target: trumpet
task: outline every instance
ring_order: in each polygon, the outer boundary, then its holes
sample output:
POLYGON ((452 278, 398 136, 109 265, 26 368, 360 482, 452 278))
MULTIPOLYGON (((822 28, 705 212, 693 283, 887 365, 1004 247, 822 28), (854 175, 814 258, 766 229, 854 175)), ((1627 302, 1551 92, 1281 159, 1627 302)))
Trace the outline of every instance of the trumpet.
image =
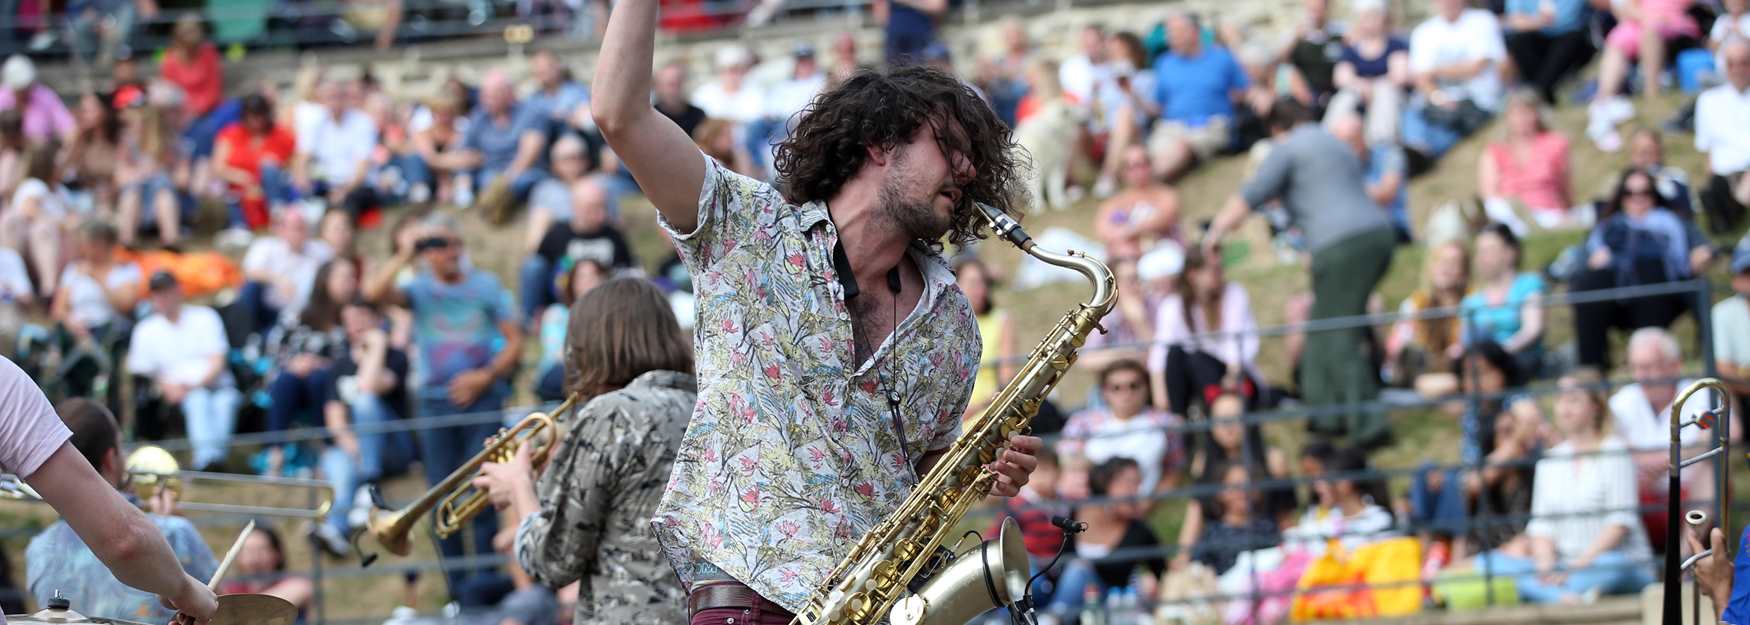
POLYGON ((398 556, 404 556, 411 552, 410 532, 419 519, 436 507, 437 513, 433 521, 434 532, 441 538, 447 538, 489 506, 488 494, 470 485, 484 463, 508 461, 524 445, 531 445, 531 465, 537 471, 544 467, 556 445, 563 435, 562 429, 552 415, 564 415, 577 399, 573 394, 550 413, 534 413, 486 441, 484 450, 467 461, 413 502, 400 509, 391 511, 379 506, 372 509, 366 530, 384 549, 398 556))
MULTIPOLYGON (((1670 411, 1670 442, 1668 474, 1668 520, 1665 544, 1665 582, 1663 602, 1663 624, 1676 625, 1682 621, 1681 594, 1682 571, 1693 567, 1700 559, 1716 553, 1729 560, 1732 556, 1729 544, 1714 545, 1682 561, 1679 534, 1682 530, 1677 525, 1681 510, 1681 470, 1720 455, 1729 455, 1730 389, 1718 379, 1706 378, 1692 383, 1679 394, 1670 411), (1683 458, 1681 432, 1688 427, 1717 431, 1716 442, 1709 450, 1689 458, 1683 458), (1712 390, 1723 402, 1709 407, 1694 418, 1684 419, 1682 409, 1687 400, 1703 390, 1712 390)), ((1730 532, 1731 471, 1728 466, 1718 478, 1714 518, 1718 526, 1730 532)), ((1701 510, 1692 510, 1681 516, 1685 524, 1699 532, 1703 532, 1710 519, 1708 514, 1701 510)), ((1695 616, 1699 619, 1699 609, 1695 616)))
MULTIPOLYGON (((142 502, 152 500, 162 489, 177 494, 176 510, 180 513, 201 513, 236 516, 263 516, 306 519, 323 519, 332 505, 332 485, 326 481, 186 471, 182 471, 173 457, 159 446, 141 446, 128 456, 121 489, 132 494, 142 502), (314 505, 307 507, 262 506, 210 501, 180 501, 186 485, 203 482, 298 489, 321 493, 314 505)), ((41 502, 43 497, 15 475, 0 475, 0 499, 34 502, 41 502)), ((190 487, 190 491, 200 490, 190 487)))

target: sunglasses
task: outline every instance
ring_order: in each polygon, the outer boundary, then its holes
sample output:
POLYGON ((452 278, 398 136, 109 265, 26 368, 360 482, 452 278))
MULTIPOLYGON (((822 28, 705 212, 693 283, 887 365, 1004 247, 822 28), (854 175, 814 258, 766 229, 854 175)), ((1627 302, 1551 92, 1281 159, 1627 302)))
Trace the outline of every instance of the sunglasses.
POLYGON ((1651 197, 1654 195, 1654 191, 1649 188, 1642 188, 1638 189, 1634 188, 1625 189, 1624 195, 1628 197, 1633 197, 1637 196, 1642 197, 1651 197))
POLYGON ((1143 383, 1139 381, 1124 383, 1118 383, 1105 385, 1105 389, 1112 392, 1125 391, 1137 391, 1143 388, 1143 383))

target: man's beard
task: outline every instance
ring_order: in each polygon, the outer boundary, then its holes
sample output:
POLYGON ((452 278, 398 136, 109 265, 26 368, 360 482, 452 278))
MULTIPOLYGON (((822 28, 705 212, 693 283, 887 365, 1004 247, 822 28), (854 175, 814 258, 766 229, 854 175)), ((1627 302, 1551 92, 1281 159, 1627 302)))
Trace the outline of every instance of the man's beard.
MULTIPOLYGON (((910 238, 930 242, 938 241, 953 228, 953 214, 943 215, 935 211, 934 204, 940 189, 934 191, 921 201, 908 199, 907 189, 908 185, 903 179, 910 176, 890 175, 884 182, 878 194, 879 209, 894 226, 910 238)), ((903 166, 896 173, 907 171, 903 166)))

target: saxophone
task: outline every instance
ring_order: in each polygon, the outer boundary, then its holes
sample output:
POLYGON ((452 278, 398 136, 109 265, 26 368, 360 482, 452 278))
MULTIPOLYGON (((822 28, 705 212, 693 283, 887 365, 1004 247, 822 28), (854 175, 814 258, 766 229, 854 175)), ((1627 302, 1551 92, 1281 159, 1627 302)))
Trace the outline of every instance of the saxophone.
POLYGON ((963 424, 963 432, 900 505, 855 545, 792 621, 790 625, 875 625, 891 612, 893 625, 961 625, 991 608, 1013 606, 1025 595, 1030 563, 1013 519, 1005 519, 998 537, 958 555, 940 555, 944 541, 970 509, 988 496, 996 475, 981 468, 996 459, 1012 434, 1026 432, 1042 401, 1075 361, 1079 347, 1116 303, 1115 279, 1106 265, 1079 252, 1061 254, 1038 249, 1017 222, 1002 210, 979 202, 977 208, 996 234, 1040 261, 1080 272, 1093 286, 1093 297, 1065 315, 1036 347, 1018 373, 977 416, 963 424))

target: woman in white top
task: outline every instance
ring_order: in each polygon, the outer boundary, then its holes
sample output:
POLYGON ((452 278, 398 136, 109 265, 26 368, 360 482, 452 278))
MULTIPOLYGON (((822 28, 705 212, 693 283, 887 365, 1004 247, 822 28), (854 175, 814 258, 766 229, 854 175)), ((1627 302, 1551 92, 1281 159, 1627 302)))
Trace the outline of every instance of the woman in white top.
POLYGON ((1257 397, 1255 385, 1259 379, 1251 365, 1258 353, 1257 325, 1250 307, 1249 296, 1241 285, 1226 280, 1219 259, 1207 257, 1201 250, 1187 250, 1176 292, 1164 299, 1157 313, 1153 344, 1147 365, 1154 379, 1155 402, 1173 414, 1188 415, 1193 402, 1207 410, 1209 388, 1238 388, 1248 404, 1257 397))
POLYGON ((1636 470, 1623 440, 1603 430, 1609 416, 1596 373, 1582 372, 1563 377, 1555 407, 1555 421, 1565 440, 1550 450, 1536 465, 1533 489, 1531 519, 1525 530, 1530 557, 1497 551, 1482 555, 1477 567, 1490 566, 1494 575, 1515 576, 1520 598, 1531 603, 1572 603, 1593 595, 1635 592, 1653 581, 1648 563, 1652 555, 1645 532, 1637 514, 1636 470))
POLYGON ((38 292, 46 298, 56 291, 61 264, 63 230, 69 210, 65 187, 61 185, 55 151, 49 146, 35 146, 26 151, 24 178, 12 195, 10 203, 0 215, 0 243, 22 252, 39 278, 38 292))

